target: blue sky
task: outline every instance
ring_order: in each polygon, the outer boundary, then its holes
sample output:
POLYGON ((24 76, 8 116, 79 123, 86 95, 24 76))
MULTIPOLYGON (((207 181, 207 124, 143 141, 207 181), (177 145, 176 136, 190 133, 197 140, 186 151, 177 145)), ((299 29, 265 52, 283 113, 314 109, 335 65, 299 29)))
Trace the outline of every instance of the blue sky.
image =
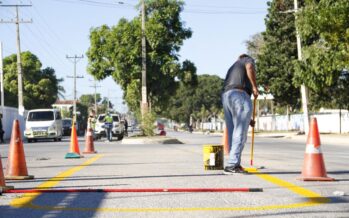
MULTIPOLYGON (((138 13, 134 6, 138 3, 138 0, 123 0, 123 4, 119 4, 120 0, 20 0, 0 0, 4 4, 32 4, 32 7, 20 8, 20 18, 24 20, 32 19, 33 23, 20 24, 21 51, 30 51, 38 56, 44 67, 51 67, 55 69, 57 77, 64 78, 63 85, 66 91, 65 95, 66 99, 73 99, 73 80, 66 77, 73 75, 73 65, 65 56, 84 55, 83 59, 77 64, 77 75, 85 77, 77 80, 77 96, 94 93, 93 82, 93 77, 87 74, 86 70, 87 64, 87 58, 85 54, 89 47, 89 32, 91 27, 96 27, 106 24, 115 26, 120 18, 133 19, 138 13)), ((189 59, 196 64, 198 74, 205 74, 218 75, 223 79, 228 68, 236 59, 239 54, 246 52, 245 42, 254 34, 265 30, 264 19, 267 12, 267 0, 186 0, 184 11, 181 16, 186 26, 192 29, 193 33, 192 38, 186 40, 180 52, 181 60, 189 59)), ((124 112, 127 108, 122 103, 122 92, 118 85, 110 78, 98 82, 97 92, 106 97, 109 96, 118 111, 124 112)), ((3 44, 3 56, 7 56, 16 53, 16 33, 15 24, 4 24, 0 25, 0 40, 3 44)), ((0 19, 10 20, 15 18, 15 8, 0 7, 0 19)))

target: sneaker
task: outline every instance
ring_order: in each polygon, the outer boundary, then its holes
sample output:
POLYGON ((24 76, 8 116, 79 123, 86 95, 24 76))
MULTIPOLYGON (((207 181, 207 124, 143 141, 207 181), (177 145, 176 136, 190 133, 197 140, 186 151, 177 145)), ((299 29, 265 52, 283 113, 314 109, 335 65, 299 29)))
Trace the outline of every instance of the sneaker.
POLYGON ((240 166, 228 166, 224 168, 223 174, 229 175, 236 174, 247 174, 248 172, 244 170, 244 168, 240 166))

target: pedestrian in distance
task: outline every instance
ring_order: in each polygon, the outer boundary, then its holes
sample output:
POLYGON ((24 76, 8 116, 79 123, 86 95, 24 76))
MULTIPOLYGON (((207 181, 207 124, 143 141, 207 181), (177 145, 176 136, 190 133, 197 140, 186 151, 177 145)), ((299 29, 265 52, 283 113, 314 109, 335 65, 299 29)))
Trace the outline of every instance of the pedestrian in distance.
POLYGON ((128 136, 128 122, 126 118, 124 120, 124 127, 125 131, 124 129, 125 133, 125 136, 128 136))
POLYGON ((104 118, 104 123, 107 139, 110 143, 112 140, 112 131, 113 119, 109 112, 108 111, 104 118))
POLYGON ((247 173, 241 165, 241 156, 247 137, 248 129, 249 125, 254 126, 254 121, 251 120, 252 110, 253 112, 251 98, 252 93, 256 99, 259 94, 257 87, 255 64, 253 58, 243 53, 234 64, 229 69, 225 78, 222 96, 222 100, 225 120, 228 132, 228 145, 230 149, 229 157, 227 165, 224 169, 224 174, 247 173))
POLYGON ((91 111, 89 114, 89 116, 87 122, 87 130, 88 132, 91 128, 92 130, 93 137, 95 140, 95 127, 96 121, 95 112, 96 111, 92 110, 91 111))
POLYGON ((90 127, 94 132, 96 121, 96 119, 94 110, 91 110, 91 111, 88 118, 87 126, 88 130, 90 127))
POLYGON ((4 138, 4 133, 5 133, 3 129, 2 121, 2 117, 3 119, 1 112, 0 115, 0 143, 4 143, 4 139, 3 136, 4 138))

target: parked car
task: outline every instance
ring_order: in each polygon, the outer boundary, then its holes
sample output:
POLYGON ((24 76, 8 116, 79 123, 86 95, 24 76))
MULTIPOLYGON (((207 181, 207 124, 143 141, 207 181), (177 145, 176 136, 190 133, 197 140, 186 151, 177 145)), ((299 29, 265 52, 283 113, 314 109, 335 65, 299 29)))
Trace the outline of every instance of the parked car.
POLYGON ((70 118, 64 118, 62 121, 63 136, 69 136, 71 135, 72 125, 72 119, 70 118))
MULTIPOLYGON (((121 121, 119 114, 109 114, 111 115, 113 119, 113 123, 112 132, 113 137, 117 137, 118 140, 122 140, 124 136, 124 125, 121 121)), ((95 127, 95 133, 97 138, 105 137, 106 135, 104 125, 105 124, 104 121, 105 114, 101 114, 99 115, 98 115, 95 127)))
POLYGON ((36 109, 34 110, 30 110, 26 118, 26 128, 24 132, 24 136, 26 137, 28 142, 37 141, 37 139, 52 139, 55 141, 61 141, 63 133, 62 128, 62 120, 61 115, 59 110, 55 109, 36 109))

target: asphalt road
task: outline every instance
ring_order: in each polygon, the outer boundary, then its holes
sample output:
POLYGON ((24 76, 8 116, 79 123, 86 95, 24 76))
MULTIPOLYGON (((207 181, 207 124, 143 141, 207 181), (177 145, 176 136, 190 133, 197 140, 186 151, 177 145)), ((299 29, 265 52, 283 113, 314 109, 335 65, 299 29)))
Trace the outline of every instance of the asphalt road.
MULTIPOLYGON (((305 141, 281 138, 255 137, 254 166, 259 171, 248 175, 223 175, 221 170, 205 171, 203 165, 203 144, 220 144, 221 136, 175 132, 168 132, 169 136, 177 138, 185 144, 122 144, 117 141, 109 142, 99 141, 95 142, 95 149, 99 153, 86 155, 79 159, 63 159, 69 150, 69 137, 60 142, 43 141, 36 143, 24 143, 25 155, 29 174, 35 176, 35 180, 24 180, 20 181, 6 180, 6 185, 14 185, 16 190, 37 188, 60 189, 139 189, 162 188, 166 189, 177 188, 262 188, 264 192, 190 192, 182 193, 164 192, 134 193, 122 192, 118 193, 92 192, 53 193, 3 194, 0 198, 0 217, 28 218, 33 217, 179 217, 316 217, 349 217, 349 172, 348 168, 349 146, 335 141, 327 141, 322 146, 328 176, 336 178, 336 182, 305 182, 297 180, 303 164, 305 141)), ((243 155, 243 166, 250 167, 250 141, 247 142, 243 155)), ((0 152, 2 156, 2 165, 6 169, 8 145, 0 145, 0 152)), ((84 150, 84 139, 79 137, 80 151, 84 150)))

